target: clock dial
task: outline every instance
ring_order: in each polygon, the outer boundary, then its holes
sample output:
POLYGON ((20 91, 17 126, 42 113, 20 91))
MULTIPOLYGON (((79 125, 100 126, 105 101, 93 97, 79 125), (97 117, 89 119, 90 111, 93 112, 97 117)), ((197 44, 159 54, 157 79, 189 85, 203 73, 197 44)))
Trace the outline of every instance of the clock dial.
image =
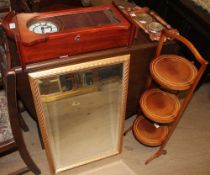
POLYGON ((33 23, 29 25, 28 29, 33 32, 39 34, 41 34, 54 33, 59 31, 59 29, 57 25, 55 23, 47 21, 39 21, 34 23, 33 23))

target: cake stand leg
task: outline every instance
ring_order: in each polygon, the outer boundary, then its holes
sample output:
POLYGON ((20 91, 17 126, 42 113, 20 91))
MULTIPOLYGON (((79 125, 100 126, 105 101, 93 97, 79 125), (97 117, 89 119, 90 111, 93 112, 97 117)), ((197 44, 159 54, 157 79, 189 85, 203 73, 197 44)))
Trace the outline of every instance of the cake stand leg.
POLYGON ((145 165, 146 165, 154 159, 157 158, 163 154, 164 155, 168 154, 167 153, 167 151, 165 150, 159 149, 158 151, 145 161, 145 165))

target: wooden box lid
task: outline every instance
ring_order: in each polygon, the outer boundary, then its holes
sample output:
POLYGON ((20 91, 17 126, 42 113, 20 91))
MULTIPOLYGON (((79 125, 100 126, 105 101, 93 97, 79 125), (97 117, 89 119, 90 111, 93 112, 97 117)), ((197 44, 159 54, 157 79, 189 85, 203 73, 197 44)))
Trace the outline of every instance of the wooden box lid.
POLYGON ((180 56, 174 55, 161 55, 152 61, 150 65, 150 71, 153 78, 158 83, 163 86, 170 89, 175 90, 185 90, 189 89, 193 82, 197 74, 197 70, 196 68, 191 62, 184 58, 180 56))
POLYGON ((134 136, 135 136, 137 140, 146 145, 151 146, 158 146, 162 144, 162 143, 165 139, 168 133, 168 127, 166 126, 161 126, 158 128, 152 123, 143 117, 138 117, 134 122, 133 126, 133 130, 134 136))
POLYGON ((158 89, 150 89, 146 91, 145 91, 142 96, 140 100, 140 105, 142 110, 146 117, 150 118, 149 119, 158 123, 169 123, 173 121, 174 121, 180 108, 180 104, 179 100, 175 95, 162 91, 158 89))

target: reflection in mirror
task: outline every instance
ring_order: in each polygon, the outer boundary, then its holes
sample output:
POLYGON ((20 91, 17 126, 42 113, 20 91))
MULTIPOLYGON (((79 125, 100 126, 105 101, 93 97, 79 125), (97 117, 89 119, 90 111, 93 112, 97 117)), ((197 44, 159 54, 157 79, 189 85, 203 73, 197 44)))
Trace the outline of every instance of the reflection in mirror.
POLYGON ((47 134, 55 169, 57 172, 83 164, 119 153, 122 130, 122 115, 123 80, 124 65, 121 61, 121 63, 91 68, 92 69, 79 70, 72 72, 68 72, 56 75, 47 76, 38 79, 37 84, 39 90, 43 114, 45 122, 45 127, 47 134))

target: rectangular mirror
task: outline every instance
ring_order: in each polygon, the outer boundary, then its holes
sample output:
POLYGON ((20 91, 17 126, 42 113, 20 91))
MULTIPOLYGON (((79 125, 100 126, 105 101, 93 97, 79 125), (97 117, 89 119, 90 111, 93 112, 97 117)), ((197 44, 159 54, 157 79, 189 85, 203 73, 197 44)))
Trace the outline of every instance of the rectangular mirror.
POLYGON ((129 64, 129 55, 123 55, 104 59, 77 64, 30 73, 29 77, 39 123, 50 168, 53 174, 81 165, 120 153, 122 144, 122 137, 123 133, 127 93, 129 64))

